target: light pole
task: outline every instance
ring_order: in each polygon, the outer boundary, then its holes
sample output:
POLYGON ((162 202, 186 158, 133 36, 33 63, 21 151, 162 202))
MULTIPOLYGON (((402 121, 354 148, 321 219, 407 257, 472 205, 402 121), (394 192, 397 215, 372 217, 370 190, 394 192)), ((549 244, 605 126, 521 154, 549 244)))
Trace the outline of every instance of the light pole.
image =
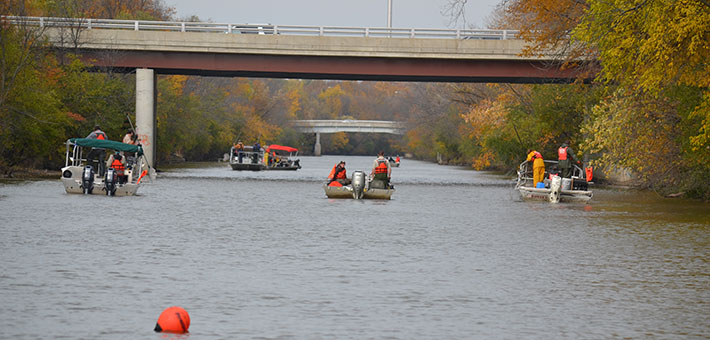
POLYGON ((391 29, 392 27, 392 0, 388 0, 388 13, 387 24, 387 28, 391 29))

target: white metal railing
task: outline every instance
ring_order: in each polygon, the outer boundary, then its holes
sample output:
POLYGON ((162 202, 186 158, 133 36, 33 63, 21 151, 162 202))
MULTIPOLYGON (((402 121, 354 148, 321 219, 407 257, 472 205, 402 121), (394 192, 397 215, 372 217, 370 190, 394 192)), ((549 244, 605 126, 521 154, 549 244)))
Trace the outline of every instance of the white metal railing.
POLYGON ((40 27, 57 27, 91 29, 113 29, 143 31, 203 32, 234 34, 248 34, 269 35, 276 34, 285 35, 347 37, 407 38, 469 39, 499 40, 517 39, 518 30, 461 29, 388 28, 372 27, 301 26, 289 25, 216 23, 204 22, 160 21, 75 18, 0 16, 0 21, 8 22, 12 24, 21 24, 40 27))

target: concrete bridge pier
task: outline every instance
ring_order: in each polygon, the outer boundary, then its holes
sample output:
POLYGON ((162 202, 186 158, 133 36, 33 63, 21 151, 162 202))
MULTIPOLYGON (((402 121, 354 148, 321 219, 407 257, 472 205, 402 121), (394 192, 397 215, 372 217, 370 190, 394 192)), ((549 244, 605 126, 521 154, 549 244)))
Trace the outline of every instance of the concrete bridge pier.
POLYGON ((151 167, 155 167, 155 146, 156 124, 156 107, 157 101, 156 80, 157 76, 153 69, 139 68, 136 72, 136 133, 142 145, 144 153, 151 167))
POLYGON ((320 132, 316 132, 316 140, 314 148, 314 155, 317 156, 321 156, 321 149, 320 136, 320 132))

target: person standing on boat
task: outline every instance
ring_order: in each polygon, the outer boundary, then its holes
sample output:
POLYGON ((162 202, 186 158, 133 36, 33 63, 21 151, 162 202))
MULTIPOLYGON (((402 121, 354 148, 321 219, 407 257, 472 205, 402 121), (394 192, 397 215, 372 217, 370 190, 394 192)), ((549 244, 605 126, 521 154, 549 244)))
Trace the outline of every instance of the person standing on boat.
POLYGON ((244 154, 243 149, 244 151, 244 144, 241 142, 243 141, 238 141, 238 142, 235 146, 235 151, 237 152, 238 160, 239 163, 242 163, 243 156, 244 154))
POLYGON ((340 161, 339 163, 334 166, 330 173, 328 177, 328 185, 332 185, 333 182, 341 184, 337 186, 349 185, 352 181, 347 178, 347 172, 345 168, 346 163, 344 161, 340 161))
POLYGON ((533 186, 536 187, 538 182, 543 182, 544 178, 545 168, 544 161, 541 154, 534 150, 528 149, 527 160, 528 162, 533 161, 533 186))
MULTIPOLYGON (((132 129, 128 129, 126 134, 124 136, 122 142, 125 144, 137 145, 137 136, 133 130, 132 129)), ((130 167, 134 162, 135 160, 135 153, 126 151, 122 154, 125 156, 125 160, 126 166, 130 167)))
MULTIPOLYGON (((104 148, 92 148, 87 157, 87 162, 90 164, 97 163, 97 168, 99 176, 103 176, 105 172, 105 166, 104 162, 106 158, 106 153, 104 148)), ((107 135, 101 130, 99 125, 95 125, 94 130, 85 138, 89 139, 108 140, 107 135)))
POLYGON ((259 142, 257 141, 256 141, 253 146, 253 150, 252 161, 254 164, 258 163, 260 151, 261 151, 261 146, 259 142))
POLYGON ((373 163, 373 167, 371 175, 374 175, 373 181, 378 180, 384 182, 384 188, 389 188, 389 183, 391 176, 391 169, 390 165, 389 160, 384 157, 384 151, 379 151, 377 159, 373 163))
POLYGON ((566 178, 571 178, 573 173, 572 169, 573 165, 572 161, 579 163, 572 149, 568 145, 568 143, 563 143, 558 150, 558 167, 561 173, 561 177, 566 178))

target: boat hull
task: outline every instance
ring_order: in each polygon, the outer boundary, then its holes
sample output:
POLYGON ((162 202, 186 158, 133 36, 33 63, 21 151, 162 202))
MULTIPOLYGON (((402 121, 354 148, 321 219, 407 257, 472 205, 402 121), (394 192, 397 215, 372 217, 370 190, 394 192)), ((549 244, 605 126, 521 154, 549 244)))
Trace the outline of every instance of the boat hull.
MULTIPOLYGON (((353 192, 352 187, 348 186, 338 187, 324 185, 323 187, 327 197, 330 198, 346 198, 353 199, 353 192)), ((387 200, 391 199, 392 194, 394 193, 395 189, 382 189, 368 188, 363 193, 363 199, 382 199, 387 200)))
MULTIPOLYGON (((73 194, 84 194, 83 189, 81 186, 81 176, 83 169, 82 167, 70 166, 62 169, 63 175, 67 171, 71 172, 72 176, 70 177, 62 177, 61 180, 64 186, 66 193, 73 194)), ((119 184, 116 185, 116 190, 114 196, 131 196, 135 195, 140 185, 139 183, 132 183, 129 176, 129 183, 119 184)), ((94 181, 92 195, 106 195, 105 186, 102 179, 97 176, 94 181)))
POLYGON ((266 167, 265 170, 278 170, 293 171, 297 170, 301 168, 300 166, 276 166, 272 167, 266 167))
MULTIPOLYGON (((535 188, 523 186, 517 188, 523 200, 540 201, 550 201, 550 195, 552 190, 548 188, 535 188)), ((560 202, 586 202, 590 200, 593 195, 592 191, 584 190, 566 190, 562 189, 560 193, 560 202)))
POLYGON ((265 170, 265 166, 261 163, 230 163, 231 168, 234 170, 254 171, 258 171, 265 170))

